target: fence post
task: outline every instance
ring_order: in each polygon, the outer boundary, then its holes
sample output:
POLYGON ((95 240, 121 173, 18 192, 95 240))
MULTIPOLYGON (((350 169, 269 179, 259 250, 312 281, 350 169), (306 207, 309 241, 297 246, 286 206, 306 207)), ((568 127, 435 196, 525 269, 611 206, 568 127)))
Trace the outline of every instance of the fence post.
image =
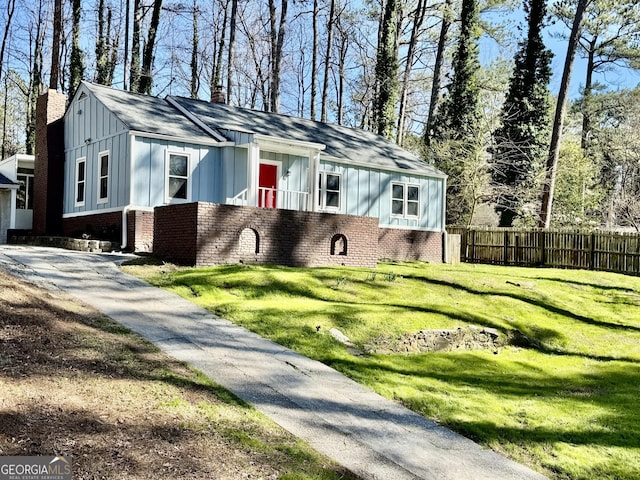
POLYGON ((545 235, 545 231, 541 229, 540 234, 539 242, 540 254, 540 265, 543 266, 546 264, 546 254, 545 235))
POLYGON ((471 257, 471 261, 472 263, 475 262, 476 250, 476 231, 475 228, 472 232, 472 238, 471 257))
POLYGON ((504 232, 504 246, 503 259, 503 263, 504 265, 508 265, 508 232, 506 229, 504 232))
POLYGON ((595 268, 595 243, 596 239, 595 234, 593 231, 590 236, 591 240, 590 250, 589 265, 589 269, 592 270, 595 268))

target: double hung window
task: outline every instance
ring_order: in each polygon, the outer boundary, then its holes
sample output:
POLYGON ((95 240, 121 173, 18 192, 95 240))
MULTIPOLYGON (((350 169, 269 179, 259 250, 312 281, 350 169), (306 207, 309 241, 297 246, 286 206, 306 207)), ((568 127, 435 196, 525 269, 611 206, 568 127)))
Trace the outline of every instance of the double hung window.
POLYGON ((85 156, 80 158, 76 159, 75 186, 75 206, 84 206, 85 202, 86 173, 86 160, 85 156))
POLYGON ((320 172, 318 188, 318 204, 321 209, 335 210, 339 210, 341 205, 341 193, 342 181, 340 174, 329 172, 320 172))
POLYGON ((98 203, 105 203, 108 201, 109 179, 109 150, 104 152, 100 152, 98 156, 98 173, 99 171, 98 180, 98 203))
POLYGON ((419 186, 403 183, 392 183, 392 206, 391 210, 392 216, 395 216, 407 218, 417 218, 419 215, 419 186))
POLYGON ((185 154, 169 153, 168 156, 167 183, 167 196, 169 201, 176 200, 187 200, 189 192, 189 156, 185 154))

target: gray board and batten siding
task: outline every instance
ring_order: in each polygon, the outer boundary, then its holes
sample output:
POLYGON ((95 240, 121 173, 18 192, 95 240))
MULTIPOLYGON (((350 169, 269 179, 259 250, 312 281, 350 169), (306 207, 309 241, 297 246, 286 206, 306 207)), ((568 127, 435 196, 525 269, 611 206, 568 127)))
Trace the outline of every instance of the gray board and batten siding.
POLYGON ((314 148, 323 146, 317 172, 333 172, 341 175, 340 208, 326 211, 379 218, 380 226, 437 231, 444 231, 444 191, 446 175, 394 144, 372 133, 308 120, 176 97, 163 99, 121 91, 83 82, 65 114, 66 161, 64 214, 68 216, 121 209, 129 206, 150 208, 168 203, 166 193, 166 166, 169 153, 184 154, 189 158, 189 200, 227 204, 236 203, 248 186, 249 145, 256 142, 256 137, 276 139, 275 146, 290 141, 297 147, 292 150, 273 151, 270 144, 261 147, 260 159, 279 164, 278 188, 290 192, 310 192, 319 185, 309 185, 310 156, 314 148), (391 214, 391 192, 394 181, 419 187, 420 212, 411 218, 391 214), (109 151, 108 201, 98 202, 99 153, 109 151), (86 158, 85 202, 81 207, 75 204, 75 165, 78 158, 86 158))

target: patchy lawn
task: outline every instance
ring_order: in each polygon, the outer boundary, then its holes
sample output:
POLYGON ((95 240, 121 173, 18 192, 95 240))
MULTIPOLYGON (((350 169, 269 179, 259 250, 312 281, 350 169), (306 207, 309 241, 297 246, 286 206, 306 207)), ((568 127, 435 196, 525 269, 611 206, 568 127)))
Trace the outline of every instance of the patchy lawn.
POLYGON ((195 269, 170 266, 127 266, 126 270, 179 294, 251 330, 331 366, 389 398, 393 398, 420 413, 555 479, 638 479, 640 473, 640 278, 597 272, 471 265, 450 266, 413 263, 380 265, 376 270, 349 268, 301 269, 237 265, 195 269), (491 328, 503 333, 516 332, 528 341, 491 349, 444 352, 354 355, 327 332, 336 327, 363 351, 370 345, 392 344, 399 336, 430 329, 454 329, 472 325, 491 328))
POLYGON ((289 434, 246 404, 196 371, 166 356, 151 344, 61 292, 43 290, 21 282, 0 271, 0 448, 0 456, 69 454, 73 456, 73 479, 157 479, 162 478, 217 479, 337 479, 354 477, 289 434))

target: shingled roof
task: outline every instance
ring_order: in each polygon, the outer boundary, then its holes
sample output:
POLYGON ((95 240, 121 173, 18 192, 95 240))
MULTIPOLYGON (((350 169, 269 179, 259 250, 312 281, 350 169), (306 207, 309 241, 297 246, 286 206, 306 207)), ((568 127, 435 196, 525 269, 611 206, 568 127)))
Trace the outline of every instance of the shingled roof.
POLYGON ((405 170, 434 177, 447 177, 444 173, 423 161, 419 157, 378 135, 367 131, 295 117, 174 96, 164 99, 132 93, 84 82, 88 89, 130 129, 142 132, 172 136, 213 139, 212 132, 219 138, 224 136, 224 131, 237 131, 284 139, 321 144, 325 146, 322 156, 344 163, 364 164, 383 169, 405 170), (197 125, 172 104, 177 104, 209 129, 209 133, 197 125))
POLYGON ((164 99, 146 95, 129 92, 87 82, 82 82, 106 108, 113 112, 120 121, 129 129, 136 131, 161 135, 189 138, 210 138, 209 134, 204 131, 164 99))
POLYGON ((445 177, 443 173, 423 161, 419 157, 378 135, 368 131, 284 115, 235 107, 219 103, 211 103, 180 97, 170 97, 211 128, 226 130, 241 131, 280 138, 322 144, 327 147, 321 154, 345 163, 351 162, 370 165, 374 167, 408 170, 415 171, 432 176, 445 177))

